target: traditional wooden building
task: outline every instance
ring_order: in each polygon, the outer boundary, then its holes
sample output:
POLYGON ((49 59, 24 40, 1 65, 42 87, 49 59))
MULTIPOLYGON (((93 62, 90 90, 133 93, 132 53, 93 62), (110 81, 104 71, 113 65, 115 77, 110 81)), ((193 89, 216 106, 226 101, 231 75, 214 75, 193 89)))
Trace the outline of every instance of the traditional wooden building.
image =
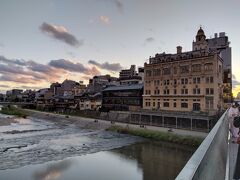
POLYGON ((142 108, 142 100, 143 88, 143 84, 131 84, 133 85, 115 86, 109 87, 103 90, 102 93, 102 109, 105 110, 110 111, 108 110, 125 111, 131 111, 138 110, 142 108))

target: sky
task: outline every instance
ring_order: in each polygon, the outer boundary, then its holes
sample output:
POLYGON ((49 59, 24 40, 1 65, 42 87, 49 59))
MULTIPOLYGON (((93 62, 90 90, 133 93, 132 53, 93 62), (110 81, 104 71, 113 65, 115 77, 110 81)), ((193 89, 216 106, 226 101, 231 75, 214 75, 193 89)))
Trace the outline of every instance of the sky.
POLYGON ((176 46, 181 45, 184 51, 191 51, 192 47, 192 41, 201 25, 207 38, 213 37, 214 33, 225 32, 229 38, 232 51, 233 92, 235 96, 240 90, 240 72, 238 68, 240 67, 240 25, 239 21, 240 17, 240 0, 180 0, 40 0, 0 0, 0 93, 12 88, 35 89, 47 87, 53 82, 61 82, 65 79, 70 79, 87 83, 89 78, 95 75, 99 75, 110 74, 114 76, 118 76, 121 69, 129 68, 132 63, 138 67, 143 66, 148 60, 149 56, 153 56, 157 53, 176 53, 176 46))

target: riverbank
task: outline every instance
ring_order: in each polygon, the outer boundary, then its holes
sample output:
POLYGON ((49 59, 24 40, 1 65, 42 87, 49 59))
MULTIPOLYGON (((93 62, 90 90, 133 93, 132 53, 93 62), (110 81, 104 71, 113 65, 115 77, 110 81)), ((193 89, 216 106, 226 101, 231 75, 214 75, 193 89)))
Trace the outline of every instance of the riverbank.
POLYGON ((184 144, 195 147, 199 146, 203 140, 207 135, 207 133, 201 132, 192 131, 180 129, 173 129, 169 133, 169 128, 150 126, 144 126, 144 128, 141 126, 133 124, 114 122, 114 124, 110 121, 97 119, 93 118, 89 118, 62 114, 64 115, 53 113, 34 110, 26 110, 34 116, 36 116, 40 118, 46 118, 52 120, 50 121, 55 121, 59 118, 63 118, 71 123, 73 123, 82 128, 93 129, 99 129, 111 131, 116 131, 120 133, 126 133, 150 139, 158 140, 180 144, 184 144))
POLYGON ((14 106, 11 106, 7 105, 9 106, 4 106, 0 109, 0 113, 8 115, 13 115, 18 117, 25 118, 30 115, 29 114, 26 110, 25 110, 18 108, 14 106))
POLYGON ((163 132, 146 129, 139 129, 129 128, 128 126, 124 127, 114 125, 106 129, 108 131, 112 131, 125 134, 129 134, 146 138, 163 141, 170 142, 178 144, 188 145, 190 146, 197 147, 202 143, 203 139, 204 138, 198 137, 189 136, 183 135, 179 135, 173 134, 170 132, 163 132))

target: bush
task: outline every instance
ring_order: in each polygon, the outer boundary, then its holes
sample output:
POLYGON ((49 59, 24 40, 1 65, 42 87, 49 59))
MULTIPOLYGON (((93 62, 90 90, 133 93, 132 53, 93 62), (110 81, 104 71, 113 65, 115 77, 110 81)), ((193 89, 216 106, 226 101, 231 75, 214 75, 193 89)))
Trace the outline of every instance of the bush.
POLYGON ((1 113, 9 115, 12 115, 20 117, 25 118, 29 115, 27 112, 22 109, 18 108, 14 106, 5 106, 0 110, 0 114, 1 113))
POLYGON ((126 128, 118 126, 112 126, 105 130, 109 131, 113 131, 125 134, 129 134, 146 138, 150 138, 151 139, 165 141, 174 143, 187 145, 194 146, 199 146, 203 140, 204 139, 196 137, 188 136, 178 135, 167 132, 163 132, 150 130, 146 129, 138 129, 126 128))

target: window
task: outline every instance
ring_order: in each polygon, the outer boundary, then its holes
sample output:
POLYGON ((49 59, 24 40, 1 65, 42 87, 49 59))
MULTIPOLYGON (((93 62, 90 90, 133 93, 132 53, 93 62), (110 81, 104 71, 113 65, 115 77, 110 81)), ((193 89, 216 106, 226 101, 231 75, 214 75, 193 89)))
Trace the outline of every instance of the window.
POLYGON ((177 67, 174 67, 173 72, 174 70, 174 74, 177 74, 177 67))
POLYGON ((146 70, 146 76, 149 77, 152 75, 152 71, 150 70, 146 70))
POLYGON ((169 85, 169 82, 171 81, 167 80, 166 84, 169 85))
POLYGON ((188 78, 182 78, 181 80, 181 84, 188 84, 188 78))
POLYGON ((197 89, 197 94, 201 94, 200 88, 197 89))
POLYGON ((193 80, 193 84, 200 84, 201 82, 201 78, 199 77, 194 77, 193 80))
POLYGON ((161 83, 160 82, 159 80, 154 80, 154 85, 157 86, 161 83))
POLYGON ((200 88, 194 88, 193 90, 193 94, 200 94, 200 88))
POLYGON ((187 65, 185 66, 180 66, 180 72, 183 73, 189 73, 189 66, 187 65))
POLYGON ((219 73, 222 73, 222 67, 223 66, 219 65, 219 71, 218 69, 219 73))
POLYGON ((155 107, 155 102, 153 102, 153 107, 155 107))
POLYGON ((188 89, 181 89, 181 94, 188 94, 188 89))
POLYGON ((212 88, 206 88, 206 95, 213 95, 214 93, 214 89, 212 88))
POLYGON ((146 95, 151 94, 151 90, 145 90, 145 93, 146 95))
POLYGON ((174 89, 174 94, 177 94, 177 89, 174 89))
POLYGON ((169 107, 169 102, 164 102, 163 105, 165 107, 169 107))
POLYGON ((184 102, 181 103, 181 108, 188 108, 188 103, 184 102))
POLYGON ((184 79, 182 77, 181 82, 181 84, 184 84, 184 79))
POLYGON ((146 86, 151 86, 151 81, 145 81, 146 86))
POLYGON ((170 75, 171 71, 170 72, 170 68, 164 68, 163 71, 163 75, 170 75))
POLYGON ((199 77, 197 77, 197 84, 200 84, 201 82, 201 78, 199 77))
POLYGON ((169 89, 164 89, 164 94, 169 94, 169 89))
POLYGON ((205 79, 207 84, 208 82, 209 84, 209 77, 207 77, 205 79))
POLYGON ((195 64, 193 65, 192 66, 192 72, 201 72, 201 64, 195 64))
POLYGON ((151 103, 149 102, 145 102, 145 104, 147 107, 151 106, 151 103))
POLYGON ((160 76, 161 74, 161 70, 159 69, 153 69, 153 76, 160 76))
POLYGON ((214 89, 212 88, 210 88, 210 94, 213 95, 214 93, 214 89))
POLYGON ((174 102, 173 105, 173 107, 176 107, 176 102, 174 102))
POLYGON ((214 81, 214 79, 211 75, 210 79, 210 83, 213 83, 214 81))
POLYGON ((160 90, 159 89, 155 89, 157 90, 154 90, 154 94, 156 95, 160 94, 160 90))
POLYGON ((204 65, 205 71, 212 71, 213 69, 213 63, 207 63, 204 65))
POLYGON ((176 85, 177 84, 177 80, 175 78, 174 80, 174 85, 176 85))
POLYGON ((213 109, 213 98, 211 99, 205 99, 206 105, 205 104, 206 108, 207 109, 213 109))

